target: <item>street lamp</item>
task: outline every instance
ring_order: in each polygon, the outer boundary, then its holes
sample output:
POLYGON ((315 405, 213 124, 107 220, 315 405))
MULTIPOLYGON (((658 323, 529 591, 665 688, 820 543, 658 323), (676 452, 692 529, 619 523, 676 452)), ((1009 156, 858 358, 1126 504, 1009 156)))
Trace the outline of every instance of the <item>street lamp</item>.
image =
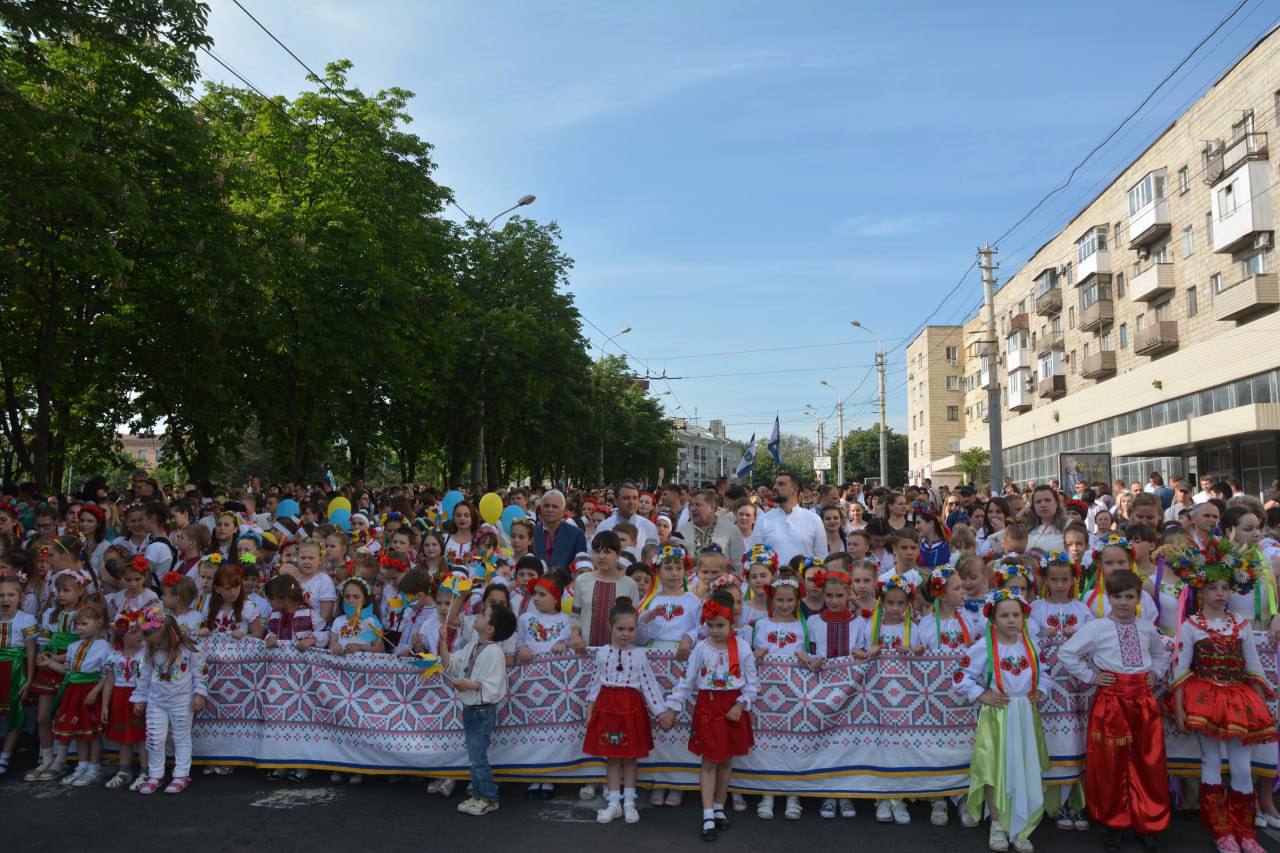
MULTIPOLYGON (((632 332, 632 327, 628 325, 613 335, 606 338, 604 342, 600 347, 600 352, 598 363, 602 365, 608 344, 614 341, 614 339, 632 332)), ((605 435, 603 429, 600 435, 599 456, 599 475, 598 479, 599 485, 603 486, 605 478, 604 471, 604 453, 605 435)), ((602 375, 599 380, 603 381, 602 375)))
POLYGON ((603 361, 607 346, 617 338, 632 332, 632 327, 628 325, 618 332, 613 335, 606 338, 604 342, 600 347, 600 352, 599 361, 603 361))
POLYGON ((849 322, 852 326, 859 328, 876 338, 878 347, 876 361, 879 377, 880 431, 879 438, 880 472, 881 486, 888 487, 887 429, 886 425, 885 354, 883 342, 880 336, 855 319, 849 322))
POLYGON ((820 383, 835 392, 837 397, 838 433, 838 470, 836 478, 836 485, 843 486, 844 468, 844 455, 843 440, 845 432, 843 422, 843 399, 839 391, 824 378, 820 383))
MULTIPOLYGON (((485 427, 484 372, 482 366, 479 372, 479 414, 478 447, 471 468, 471 479, 473 483, 481 483, 481 473, 484 467, 485 427)), ((527 194, 519 198, 516 204, 486 220, 478 220, 464 209, 455 201, 451 199, 450 203, 465 215, 469 221, 485 234, 491 236, 490 227, 499 219, 520 207, 531 205, 536 200, 536 196, 527 194)))

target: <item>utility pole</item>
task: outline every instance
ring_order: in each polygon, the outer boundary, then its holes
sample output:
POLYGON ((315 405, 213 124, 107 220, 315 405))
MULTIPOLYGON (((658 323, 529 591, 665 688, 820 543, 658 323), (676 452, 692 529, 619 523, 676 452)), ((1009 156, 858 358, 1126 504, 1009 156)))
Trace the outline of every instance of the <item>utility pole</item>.
POLYGON ((880 426, 879 439, 880 477, 881 487, 889 488, 888 465, 887 430, 886 421, 886 390, 885 385, 886 363, 886 355, 881 342, 880 350, 877 354, 877 361, 879 377, 879 402, 880 426))
POLYGON ((985 242, 979 253, 979 262, 983 280, 985 317, 985 337, 984 348, 988 371, 987 401, 990 454, 990 481, 992 494, 999 494, 1003 487, 1001 394, 996 361, 997 346, 994 307, 994 295, 995 277, 992 256, 996 252, 985 242))
POLYGON ((843 421, 843 399, 837 402, 838 426, 838 464, 837 475, 834 482, 839 486, 844 486, 844 454, 843 439, 845 435, 845 431, 843 421))

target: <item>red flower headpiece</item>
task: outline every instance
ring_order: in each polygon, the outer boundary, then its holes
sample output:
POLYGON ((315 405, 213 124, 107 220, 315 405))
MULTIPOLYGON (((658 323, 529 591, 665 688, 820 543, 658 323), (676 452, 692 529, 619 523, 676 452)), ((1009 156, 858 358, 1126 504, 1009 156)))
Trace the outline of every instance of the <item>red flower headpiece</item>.
POLYGON ((184 575, 176 571, 169 571, 162 576, 160 581, 162 586, 167 587, 175 587, 180 583, 184 576, 184 575))
POLYGON ((383 554, 378 557, 379 566, 394 569, 402 574, 408 570, 408 564, 403 561, 385 554, 383 554))
POLYGON ((143 555, 140 554, 135 556, 131 559, 130 564, 135 570, 144 575, 150 570, 150 561, 143 555))
POLYGON ((526 594, 531 597, 537 589, 541 588, 547 592, 558 602, 561 600, 563 593, 560 587, 548 578, 543 577, 539 577, 530 580, 526 586, 526 594))
POLYGON ((701 611, 701 622, 705 623, 717 618, 723 618, 731 622, 733 621, 733 614, 732 610, 714 599, 710 599, 703 603, 701 611))

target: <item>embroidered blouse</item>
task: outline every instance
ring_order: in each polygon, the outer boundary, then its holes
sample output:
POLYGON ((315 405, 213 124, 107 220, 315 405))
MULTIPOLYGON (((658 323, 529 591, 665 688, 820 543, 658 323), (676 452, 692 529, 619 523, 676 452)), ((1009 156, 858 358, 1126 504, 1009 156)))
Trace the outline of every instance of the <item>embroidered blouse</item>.
POLYGON ((1042 662, 1037 663, 1039 650, 1031 643, 1032 654, 1028 655, 1027 643, 1022 638, 1008 645, 997 638, 995 645, 997 660, 992 662, 992 677, 988 681, 988 639, 984 637, 970 646, 960 661, 960 667, 954 675, 955 691, 972 703, 987 689, 998 689, 993 668, 998 667, 1003 693, 1008 696, 1029 696, 1034 682, 1036 690, 1047 694, 1053 685, 1048 669, 1042 662))
POLYGON ((589 702, 596 701, 603 687, 633 688, 641 693, 650 712, 656 716, 666 707, 661 689, 649 663, 645 649, 634 647, 622 649, 609 645, 596 649, 594 670, 586 697, 589 702))
POLYGON ((738 670, 736 674, 731 671, 728 648, 723 650, 712 647, 709 641, 701 641, 695 645, 688 660, 685 674, 676 684, 666 703, 666 708, 680 711, 695 691, 740 691, 739 701, 749 710, 757 694, 758 684, 755 662, 749 643, 736 636, 730 640, 737 644, 738 670))

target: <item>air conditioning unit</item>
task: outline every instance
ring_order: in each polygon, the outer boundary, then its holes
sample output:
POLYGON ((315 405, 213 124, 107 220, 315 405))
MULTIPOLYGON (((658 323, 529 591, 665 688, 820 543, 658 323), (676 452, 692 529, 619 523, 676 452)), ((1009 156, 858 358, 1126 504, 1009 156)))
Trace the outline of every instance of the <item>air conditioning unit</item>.
POLYGON ((1067 264, 1059 264, 1056 268, 1057 275, 1061 276, 1065 276, 1067 271, 1067 264))
POLYGON ((1144 246, 1138 249, 1137 252, 1138 258, 1141 260, 1148 260, 1150 256, 1150 249, 1144 246))
POLYGON ((1274 232, 1270 231, 1257 233, 1254 238, 1253 245, 1254 249, 1264 250, 1272 248, 1274 241, 1274 232))

